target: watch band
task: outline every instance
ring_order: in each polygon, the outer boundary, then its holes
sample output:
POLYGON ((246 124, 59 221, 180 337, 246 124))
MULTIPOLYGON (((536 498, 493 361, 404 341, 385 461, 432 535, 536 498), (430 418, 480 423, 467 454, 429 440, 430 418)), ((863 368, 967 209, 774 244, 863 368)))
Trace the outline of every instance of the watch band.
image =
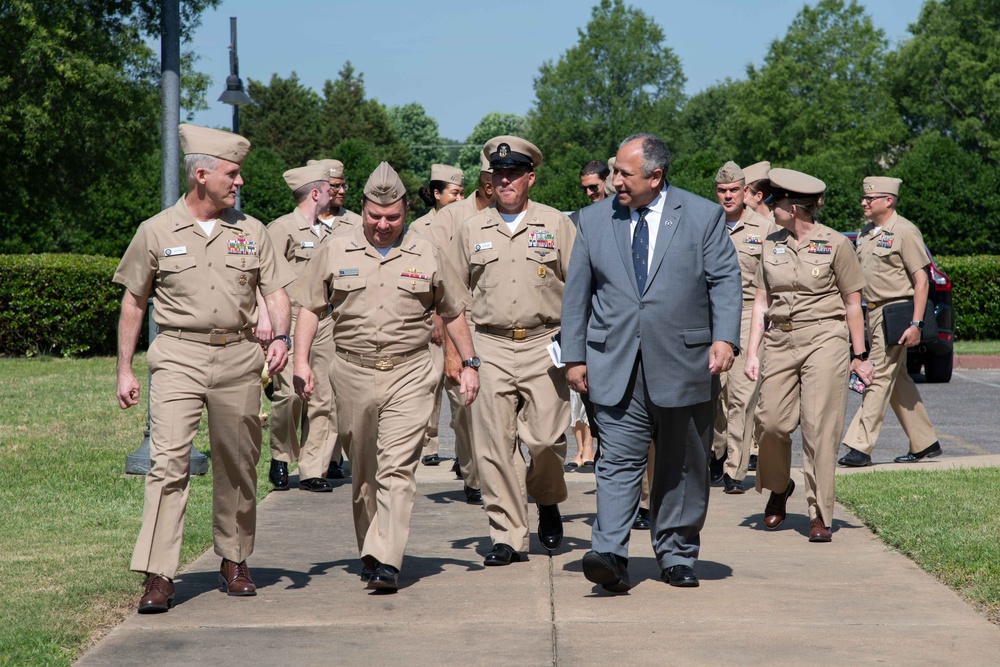
POLYGON ((918 328, 919 329, 923 329, 924 323, 923 321, 911 321, 909 324, 918 328))
POLYGON ((860 354, 856 354, 852 352, 851 357, 851 361, 856 360, 867 361, 869 358, 869 352, 866 350, 860 354))
POLYGON ((274 336, 273 340, 280 340, 284 342, 289 351, 292 349, 292 342, 290 337, 286 335, 277 335, 279 336, 274 336))

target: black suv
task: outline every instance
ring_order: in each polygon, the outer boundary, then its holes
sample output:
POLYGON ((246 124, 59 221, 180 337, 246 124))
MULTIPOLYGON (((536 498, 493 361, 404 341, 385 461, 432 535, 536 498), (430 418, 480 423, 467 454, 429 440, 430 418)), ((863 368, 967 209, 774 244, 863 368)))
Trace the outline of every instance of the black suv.
MULTIPOLYGON (((934 305, 934 314, 938 329, 938 340, 909 348, 907 356, 907 370, 912 375, 918 374, 923 367, 926 382, 937 383, 945 383, 950 381, 952 375, 954 351, 952 296, 952 284, 950 278, 937 267, 929 250, 925 247, 930 263, 926 268, 929 278, 928 298, 934 305)), ((852 244, 856 243, 857 231, 842 232, 851 240, 852 244)))

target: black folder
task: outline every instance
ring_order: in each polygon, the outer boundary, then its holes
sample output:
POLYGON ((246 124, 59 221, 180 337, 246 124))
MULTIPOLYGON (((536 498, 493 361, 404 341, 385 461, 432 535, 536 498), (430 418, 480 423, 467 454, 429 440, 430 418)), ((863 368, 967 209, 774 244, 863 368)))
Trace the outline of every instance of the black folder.
MULTIPOLYGON (((899 340, 912 321, 913 311, 913 300, 909 299, 885 306, 882 310, 883 320, 883 327, 887 347, 897 345, 899 340)), ((936 340, 938 336, 934 304, 928 299, 924 314, 924 326, 921 333, 921 344, 936 340)))

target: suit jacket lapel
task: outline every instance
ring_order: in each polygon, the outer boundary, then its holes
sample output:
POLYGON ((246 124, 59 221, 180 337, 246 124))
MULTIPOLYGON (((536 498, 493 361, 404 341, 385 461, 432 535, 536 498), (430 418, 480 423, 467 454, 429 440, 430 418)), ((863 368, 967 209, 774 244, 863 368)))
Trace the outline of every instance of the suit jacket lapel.
POLYGON ((631 277, 631 284, 637 297, 639 296, 632 256, 632 243, 630 226, 631 220, 630 208, 619 204, 616 195, 612 207, 613 211, 612 224, 614 236, 628 275, 631 277))
POLYGON ((648 290, 662 262, 664 256, 682 216, 683 212, 680 199, 675 196, 676 191, 667 184, 664 195, 665 199, 659 226, 657 238, 650 267, 647 275, 646 288, 648 290))

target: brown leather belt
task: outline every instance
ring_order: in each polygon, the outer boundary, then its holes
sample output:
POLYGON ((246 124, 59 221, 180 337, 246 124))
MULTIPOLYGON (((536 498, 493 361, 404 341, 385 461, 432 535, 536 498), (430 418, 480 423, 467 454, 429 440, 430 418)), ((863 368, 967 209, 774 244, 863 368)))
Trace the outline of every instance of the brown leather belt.
POLYGON ((798 321, 794 322, 790 321, 780 322, 772 322, 773 328, 784 332, 788 332, 814 325, 835 321, 841 321, 837 318, 830 318, 832 319, 820 320, 798 321))
POLYGON ((163 335, 183 340, 197 342, 214 346, 225 346, 248 340, 255 340, 249 330, 232 331, 223 329, 214 329, 208 332, 199 332, 173 328, 159 330, 157 335, 163 335))
POLYGON ((424 347, 410 352, 398 355, 362 355, 340 349, 336 350, 336 354, 348 363, 366 368, 373 368, 377 370, 384 371, 392 370, 394 366, 408 360, 411 360, 419 356, 428 352, 428 348, 424 347))
POLYGON ((541 335, 558 327, 559 325, 553 324, 549 324, 531 328, 516 327, 512 329, 507 329, 491 327, 477 324, 474 328, 477 332, 515 340, 521 340, 541 335))

